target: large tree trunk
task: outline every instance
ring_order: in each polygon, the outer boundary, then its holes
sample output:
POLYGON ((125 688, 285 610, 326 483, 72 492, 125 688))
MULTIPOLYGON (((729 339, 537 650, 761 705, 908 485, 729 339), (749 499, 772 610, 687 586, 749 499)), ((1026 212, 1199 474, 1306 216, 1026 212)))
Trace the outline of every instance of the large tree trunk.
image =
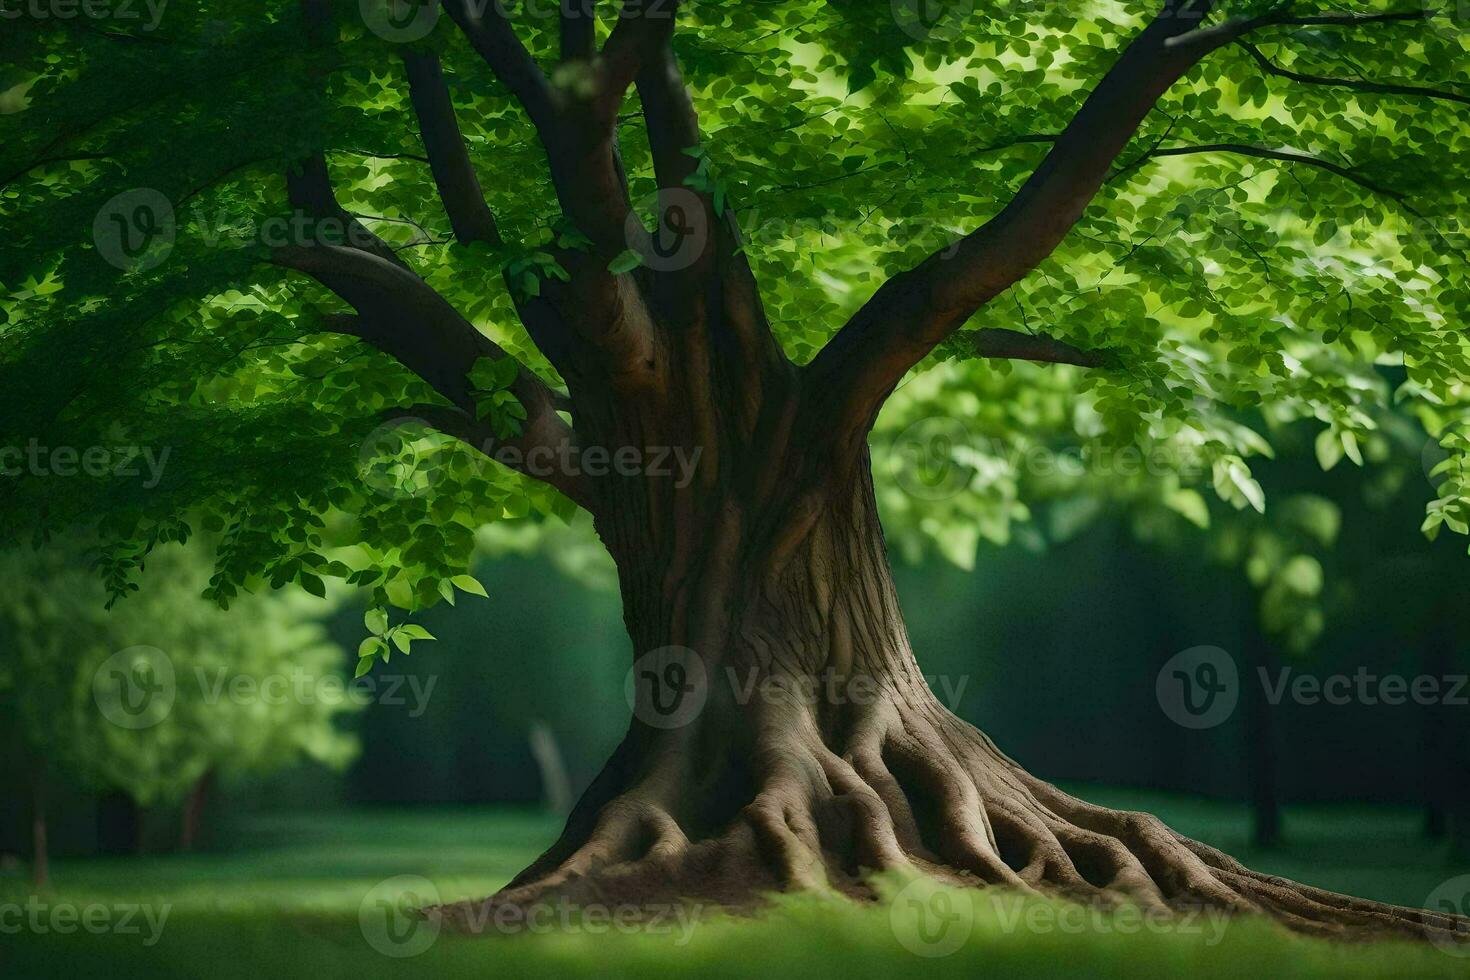
POLYGON ((1343 897, 1251 871, 1212 848, 1180 836, 1148 814, 1112 811, 1076 799, 1024 771, 986 736, 942 707, 921 677, 901 619, 865 462, 855 487, 820 500, 798 532, 761 535, 735 502, 718 508, 709 526, 686 526, 672 551, 636 544, 633 521, 598 525, 620 568, 628 628, 639 656, 629 682, 636 695, 633 721, 623 743, 576 807, 556 844, 493 899, 441 907, 430 912, 468 930, 500 927, 519 910, 552 901, 640 906, 682 898, 752 909, 769 893, 826 887, 858 899, 877 897, 867 874, 873 871, 918 871, 951 883, 1003 887, 1162 910, 1205 906, 1271 915, 1300 930, 1330 934, 1435 933, 1456 928, 1447 916, 1343 897))

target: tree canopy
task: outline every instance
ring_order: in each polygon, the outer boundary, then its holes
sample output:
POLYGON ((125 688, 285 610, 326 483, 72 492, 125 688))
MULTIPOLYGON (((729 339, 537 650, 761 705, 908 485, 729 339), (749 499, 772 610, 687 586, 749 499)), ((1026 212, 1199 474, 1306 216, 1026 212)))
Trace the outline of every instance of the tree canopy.
MULTIPOLYGON (((1132 481, 1182 513, 1198 515, 1202 490, 1239 509, 1267 507, 1249 459, 1270 453, 1274 425, 1313 419, 1322 462, 1355 461, 1390 405, 1416 417, 1445 450, 1425 528, 1466 533, 1470 504, 1464 221, 1470 208, 1470 29, 1452 4, 1303 2, 872 3, 855 0, 596 4, 352 3, 168 5, 157 21, 41 16, 3 0, 0 176, 0 445, 7 447, 0 532, 16 541, 87 523, 107 541, 99 567, 117 595, 154 545, 206 531, 218 544, 210 597, 227 604, 241 589, 342 577, 407 610, 453 597, 481 524, 532 515, 568 517, 581 501, 574 481, 553 487, 490 460, 472 446, 532 444, 568 426, 557 350, 533 338, 545 296, 590 267, 615 289, 678 272, 660 242, 567 197, 543 144, 548 116, 622 73, 650 23, 668 24, 699 127, 668 119, 668 95, 643 84, 611 103, 631 214, 667 224, 670 183, 738 220, 741 245, 780 345, 812 384, 845 391, 859 420, 909 371, 872 438, 880 487, 904 488, 903 432, 951 418, 1003 448, 1062 442, 1140 448, 1164 462, 1132 481), (393 325, 349 312, 387 307, 352 260, 401 279, 393 325), (405 352, 393 326, 443 340, 437 362, 405 352), (918 317, 898 301, 926 295, 918 317)), ((1003 466, 966 482, 964 493, 884 492, 890 532, 941 541, 959 527, 995 541, 1028 515, 1020 481, 1003 466)))

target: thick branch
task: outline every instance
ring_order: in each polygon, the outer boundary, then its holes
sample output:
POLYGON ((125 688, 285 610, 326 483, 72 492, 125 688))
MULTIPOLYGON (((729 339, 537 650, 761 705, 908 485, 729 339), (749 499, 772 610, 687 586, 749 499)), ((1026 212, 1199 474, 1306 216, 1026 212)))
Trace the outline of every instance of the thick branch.
POLYGON ((599 114, 606 118, 615 117, 628 89, 635 81, 644 67, 666 49, 673 34, 680 0, 647 0, 643 2, 627 1, 621 9, 618 22, 603 49, 599 74, 599 114))
POLYGON ((595 14, 596 0, 560 0, 560 35, 561 57, 563 61, 590 61, 596 54, 596 25, 595 14))
MULTIPOLYGON (((455 407, 444 412, 458 412, 475 427, 479 427, 476 404, 469 374, 479 358, 501 359, 510 356, 465 319, 430 286, 414 274, 363 251, 339 246, 289 246, 272 250, 274 264, 305 273, 341 297, 357 311, 357 316, 331 318, 324 323, 330 331, 350 335, 395 358, 455 407)), ((524 454, 537 447, 546 447, 565 459, 561 449, 574 441, 571 429, 556 413, 563 399, 523 365, 511 390, 527 411, 525 430, 519 438, 504 441, 524 454)), ((522 471, 557 488, 585 507, 592 495, 580 476, 559 471, 522 471)))
POLYGON ((1171 4, 1127 48, 1094 89, 1035 172, 999 214, 954 247, 935 254, 918 267, 888 280, 807 368, 808 382, 842 445, 842 451, 856 450, 882 402, 903 375, 985 303, 1028 273, 1057 247, 1103 184, 1109 169, 1163 93, 1206 53, 1234 39, 1233 33, 1218 37, 1213 44, 1171 48, 1170 40, 1188 35, 1213 5, 1209 2, 1171 4))
POLYGON ((476 0, 442 0, 445 9, 497 77, 514 95, 543 134, 554 126, 556 114, 553 91, 547 79, 496 3, 476 0))
POLYGON ((457 240, 463 244, 479 241, 497 245, 501 239, 496 221, 485 199, 460 129, 437 55, 431 52, 411 52, 404 55, 412 101, 436 186, 457 240))

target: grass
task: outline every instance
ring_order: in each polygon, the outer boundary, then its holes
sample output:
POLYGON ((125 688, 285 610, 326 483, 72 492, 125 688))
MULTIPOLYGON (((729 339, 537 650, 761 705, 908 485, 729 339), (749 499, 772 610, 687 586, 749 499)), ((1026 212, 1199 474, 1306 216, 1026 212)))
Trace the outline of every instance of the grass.
MULTIPOLYGON (((863 908, 812 896, 785 901, 753 923, 699 910, 645 925, 569 917, 512 935, 480 940, 436 933, 397 908, 489 894, 529 861, 559 828, 541 815, 510 812, 351 811, 328 815, 285 815, 253 820, 226 853, 56 862, 52 889, 37 896, 16 873, 0 877, 0 957, 6 977, 307 977, 318 980, 406 977, 727 976, 890 977, 911 971, 929 976, 1075 977, 1274 976, 1329 977, 1470 977, 1470 959, 1423 945, 1344 946, 1304 940, 1264 922, 1209 920, 1163 923, 1091 916, 1078 908, 995 893, 937 893, 925 883, 885 882, 887 901, 863 908)), ((1243 847, 1246 822, 1241 808, 1212 802, 1093 789, 1081 793, 1106 805, 1151 809, 1184 832, 1236 852, 1261 870, 1401 904, 1421 905, 1437 885, 1469 870, 1447 862, 1442 849, 1419 840, 1414 812, 1387 808, 1305 808, 1287 812, 1290 845, 1262 855, 1243 847)))

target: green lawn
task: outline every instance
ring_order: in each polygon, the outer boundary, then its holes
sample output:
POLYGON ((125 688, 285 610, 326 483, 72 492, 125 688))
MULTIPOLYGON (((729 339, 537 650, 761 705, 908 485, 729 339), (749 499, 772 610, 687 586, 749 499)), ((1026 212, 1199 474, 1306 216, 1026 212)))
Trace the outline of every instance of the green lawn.
MULTIPOLYGON (((1287 935, 1268 923, 1211 921, 1155 923, 1084 916, 1076 909, 997 894, 932 895, 925 885, 892 884, 891 900, 869 907, 812 898, 786 902, 753 923, 697 910, 637 929, 598 920, 540 923, 533 933, 476 940, 440 934, 394 912, 393 903, 487 895, 527 862, 557 832, 557 822, 538 815, 487 811, 347 811, 339 814, 278 816, 251 820, 228 853, 56 862, 53 888, 37 897, 16 873, 0 878, 0 975, 7 977, 307 977, 318 980, 388 976, 794 976, 891 977, 904 974, 1023 977, 1168 976, 1470 977, 1470 960, 1427 946, 1335 946, 1287 935)), ((1415 812, 1382 808, 1304 808, 1287 812, 1290 845, 1270 854, 1252 854, 1243 845, 1246 819, 1240 807, 1092 788, 1081 793, 1104 804, 1152 809, 1182 831, 1232 850, 1261 870, 1401 904, 1421 904, 1442 881, 1469 871, 1418 838, 1415 812)))

